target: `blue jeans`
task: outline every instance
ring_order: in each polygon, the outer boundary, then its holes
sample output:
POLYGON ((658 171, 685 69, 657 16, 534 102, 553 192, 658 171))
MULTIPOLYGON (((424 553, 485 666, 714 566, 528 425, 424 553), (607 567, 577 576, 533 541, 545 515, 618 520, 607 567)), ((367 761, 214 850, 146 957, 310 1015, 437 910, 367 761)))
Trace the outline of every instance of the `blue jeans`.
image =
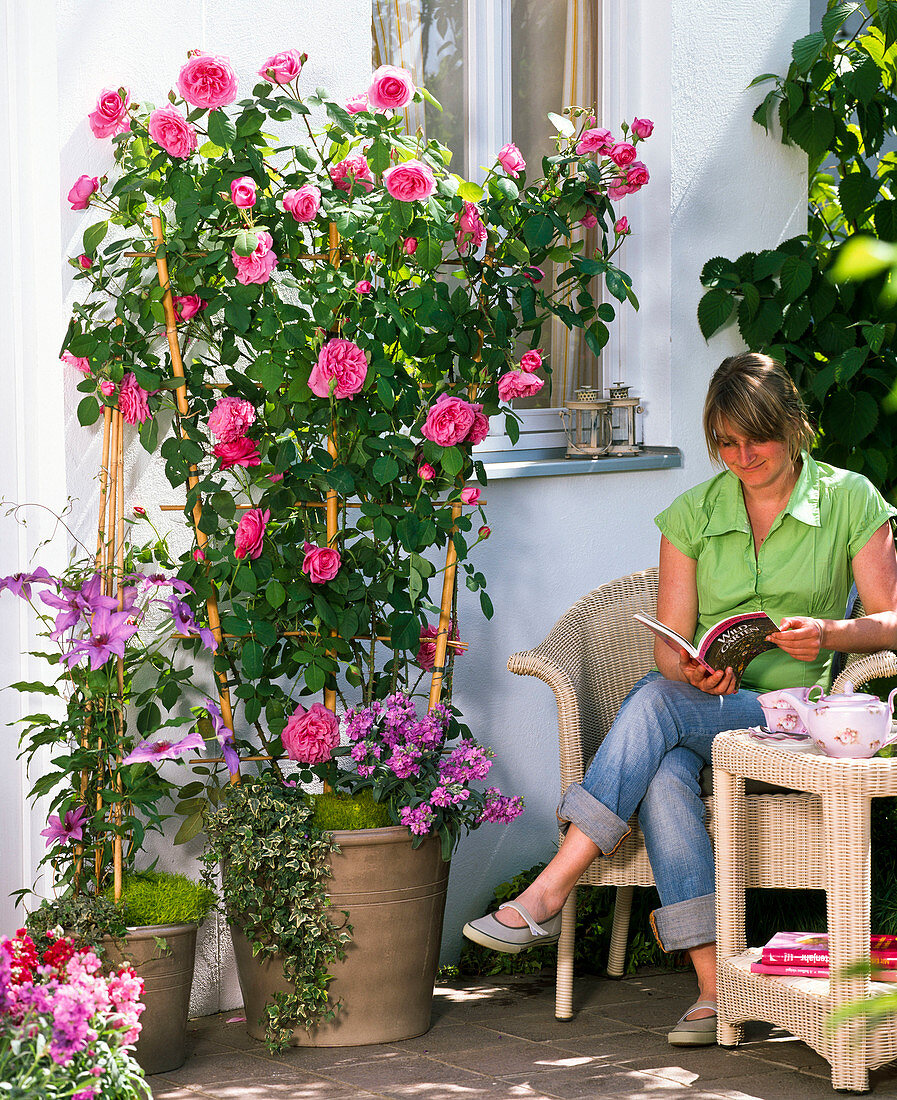
POLYGON ((700 797, 699 772, 710 761, 713 738, 720 732, 764 723, 756 692, 744 688, 729 696, 712 696, 684 682, 666 680, 656 670, 639 681, 625 699, 616 719, 591 762, 582 782, 569 785, 558 809, 559 821, 574 823, 609 857, 631 831, 628 821, 637 810, 662 907, 652 913, 652 926, 662 948, 669 952, 715 941, 715 882, 712 846, 704 824, 704 806, 700 797))

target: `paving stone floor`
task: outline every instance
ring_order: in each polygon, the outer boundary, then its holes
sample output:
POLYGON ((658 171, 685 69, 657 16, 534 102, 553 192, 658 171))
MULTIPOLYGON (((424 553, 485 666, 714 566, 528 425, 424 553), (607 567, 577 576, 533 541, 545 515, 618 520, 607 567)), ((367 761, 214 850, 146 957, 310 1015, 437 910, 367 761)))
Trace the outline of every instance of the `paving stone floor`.
MULTIPOLYGON (((828 1100, 838 1095, 831 1090, 828 1064, 802 1042, 766 1024, 749 1025, 744 1043, 737 1050, 673 1048, 666 1041, 666 1031, 694 999, 694 980, 691 974, 665 971, 640 974, 617 982, 595 977, 575 981, 576 1016, 569 1022, 555 1021, 552 975, 455 981, 436 987, 431 1029, 424 1036, 401 1042, 356 1048, 293 1048, 276 1057, 246 1035, 239 1011, 191 1020, 188 1060, 179 1070, 150 1078, 154 1096, 166 1100, 378 1100, 582 1100, 594 1097, 610 1100, 828 1100)), ((896 1062, 871 1074, 872 1098, 897 1097, 896 1062)))

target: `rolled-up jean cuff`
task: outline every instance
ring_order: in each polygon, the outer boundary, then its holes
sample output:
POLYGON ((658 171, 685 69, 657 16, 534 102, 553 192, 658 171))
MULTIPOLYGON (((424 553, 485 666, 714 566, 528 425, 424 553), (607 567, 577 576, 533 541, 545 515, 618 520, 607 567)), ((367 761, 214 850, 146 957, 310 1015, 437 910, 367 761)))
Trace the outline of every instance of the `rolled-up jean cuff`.
POLYGON ((574 824, 601 849, 602 854, 610 856, 631 831, 631 827, 594 797, 580 783, 572 783, 566 790, 557 809, 557 817, 560 824, 574 824))
POLYGON ((666 952, 689 949, 699 945, 716 941, 715 910, 715 894, 711 893, 692 899, 688 899, 659 908, 651 913, 651 925, 660 947, 666 952))

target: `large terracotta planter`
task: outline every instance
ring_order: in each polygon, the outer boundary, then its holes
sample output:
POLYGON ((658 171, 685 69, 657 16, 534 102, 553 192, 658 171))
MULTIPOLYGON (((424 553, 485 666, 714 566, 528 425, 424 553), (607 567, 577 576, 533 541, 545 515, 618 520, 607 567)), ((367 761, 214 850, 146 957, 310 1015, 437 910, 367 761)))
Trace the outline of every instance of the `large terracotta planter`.
MULTIPOLYGON (((433 989, 438 961, 449 867, 442 859, 439 838, 431 837, 415 850, 404 826, 354 831, 337 831, 332 835, 342 851, 332 857, 331 906, 341 921, 341 911, 346 910, 355 932, 345 959, 333 965, 330 993, 343 1004, 335 1018, 309 1031, 301 1027, 293 1033, 293 1046, 352 1046, 396 1041, 420 1035, 429 1029, 433 989)), ((249 1035, 264 1039, 263 1008, 273 993, 289 990, 278 958, 262 961, 252 956, 250 943, 236 926, 231 928, 249 1035)))
POLYGON ((174 1070, 184 1063, 186 1056, 186 1034, 190 995, 194 969, 197 923, 143 926, 129 928, 124 941, 105 938, 106 958, 115 967, 127 961, 144 981, 143 1001, 145 1008, 140 1018, 141 1031, 135 1050, 135 1057, 147 1075, 174 1070), (164 940, 167 948, 161 947, 158 940, 164 940))

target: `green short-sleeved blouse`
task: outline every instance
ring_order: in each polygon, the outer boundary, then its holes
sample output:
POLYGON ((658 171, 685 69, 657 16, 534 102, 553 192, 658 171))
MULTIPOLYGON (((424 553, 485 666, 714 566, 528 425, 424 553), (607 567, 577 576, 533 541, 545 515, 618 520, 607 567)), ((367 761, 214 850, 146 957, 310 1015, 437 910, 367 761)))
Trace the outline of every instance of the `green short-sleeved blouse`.
MULTIPOLYGON (((881 525, 897 513, 865 477, 814 460, 804 451, 802 470, 784 512, 775 520, 757 555, 739 480, 728 470, 682 494, 654 520, 663 534, 678 550, 697 561, 696 577, 699 612, 695 641, 722 618, 741 612, 763 610, 776 622, 793 615, 842 619, 853 580, 851 560, 881 525)), ((742 685, 760 691, 817 684, 828 688, 833 654, 824 650, 814 662, 799 662, 778 649, 760 655, 748 666, 742 685)))

